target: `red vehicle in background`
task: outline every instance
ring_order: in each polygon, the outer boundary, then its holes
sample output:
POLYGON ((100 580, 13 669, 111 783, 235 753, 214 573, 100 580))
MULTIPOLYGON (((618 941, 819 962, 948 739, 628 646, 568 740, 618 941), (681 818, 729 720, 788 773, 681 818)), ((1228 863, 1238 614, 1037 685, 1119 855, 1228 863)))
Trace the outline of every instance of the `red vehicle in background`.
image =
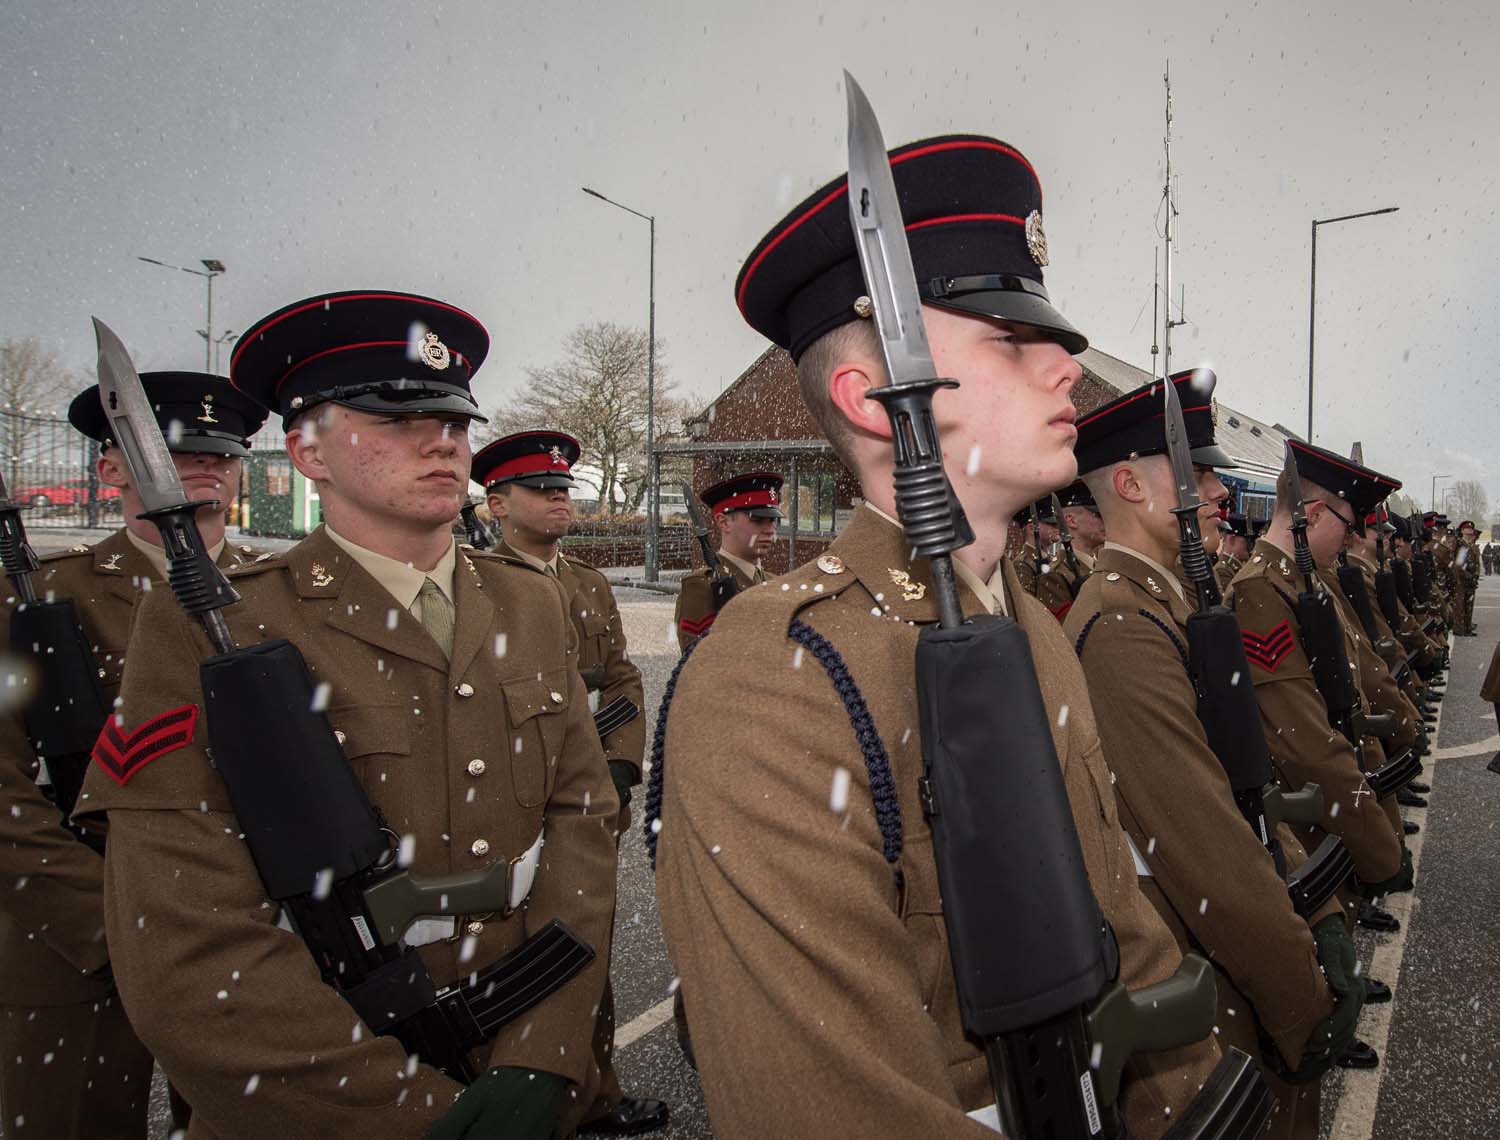
MULTIPOLYGON (((81 480, 32 484, 17 487, 13 495, 13 501, 23 506, 40 509, 56 506, 81 506, 87 504, 90 496, 88 482, 81 480)), ((118 499, 120 494, 119 488, 100 483, 96 488, 95 499, 100 502, 118 499)))

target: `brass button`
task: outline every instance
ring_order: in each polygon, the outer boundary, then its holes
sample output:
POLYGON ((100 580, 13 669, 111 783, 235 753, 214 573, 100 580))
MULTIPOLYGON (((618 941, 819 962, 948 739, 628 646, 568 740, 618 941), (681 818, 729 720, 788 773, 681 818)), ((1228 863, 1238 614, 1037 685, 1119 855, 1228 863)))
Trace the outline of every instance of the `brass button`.
POLYGON ((552 700, 556 703, 563 703, 564 699, 564 695, 554 690, 550 695, 552 700))
POLYGON ((466 924, 465 929, 466 934, 472 937, 479 937, 483 932, 485 924, 481 921, 475 920, 466 924))
POLYGON ((476 758, 470 761, 467 766, 468 774, 476 777, 482 775, 486 769, 486 764, 482 759, 476 758))
POLYGON ((481 838, 475 840, 471 845, 471 854, 477 857, 483 857, 489 853, 490 845, 487 840, 481 838))
POLYGON ((473 696, 475 691, 471 684, 466 682, 458 685, 455 690, 456 694, 462 698, 468 698, 473 696))

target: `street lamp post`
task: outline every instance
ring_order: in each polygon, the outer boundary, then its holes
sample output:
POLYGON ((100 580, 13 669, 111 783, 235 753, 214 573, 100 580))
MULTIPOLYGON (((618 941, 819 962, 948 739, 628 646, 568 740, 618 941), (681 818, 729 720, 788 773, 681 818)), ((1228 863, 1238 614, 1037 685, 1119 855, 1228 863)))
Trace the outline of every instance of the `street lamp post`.
POLYGON ((212 325, 212 283, 214 278, 226 272, 226 267, 223 262, 217 259, 204 259, 200 262, 205 268, 201 270, 173 265, 153 258, 137 256, 137 260, 169 269, 173 269, 205 278, 207 285, 207 308, 205 325, 207 332, 203 334, 205 338, 205 371, 214 372, 213 360, 212 325))
POLYGON ((646 582, 658 581, 658 492, 657 465, 654 450, 654 364, 655 342, 654 269, 654 216, 645 214, 611 199, 599 192, 587 187, 580 187, 585 193, 647 221, 649 227, 648 327, 648 370, 646 456, 647 502, 647 518, 644 573, 646 582))
POLYGON ((1315 335, 1316 267, 1317 232, 1319 226, 1396 212, 1400 207, 1389 207, 1375 210, 1312 221, 1309 335, 1309 361, 1307 427, 1307 441, 1313 443, 1314 339, 1315 335))
POLYGON ((1432 482, 1430 496, 1430 509, 1436 512, 1436 487, 1439 480, 1446 480, 1453 477, 1451 474, 1436 474, 1432 476, 1432 482))
MULTIPOLYGON (((221 347, 226 344, 231 343, 238 338, 239 334, 226 329, 219 337, 212 339, 213 349, 213 363, 212 372, 217 375, 221 375, 220 369, 221 355, 221 347)), ((206 330, 197 330, 198 334, 207 340, 210 336, 206 330)))

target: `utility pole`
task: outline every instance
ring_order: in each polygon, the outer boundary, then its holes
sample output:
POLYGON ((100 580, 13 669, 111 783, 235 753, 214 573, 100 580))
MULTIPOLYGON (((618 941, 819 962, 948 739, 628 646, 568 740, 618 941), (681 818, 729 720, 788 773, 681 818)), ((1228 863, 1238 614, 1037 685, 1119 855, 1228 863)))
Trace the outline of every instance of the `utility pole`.
POLYGON ((1170 64, 1168 60, 1164 80, 1166 96, 1164 149, 1165 157, 1165 179, 1163 197, 1165 204, 1163 285, 1165 297, 1162 337, 1163 381, 1172 375, 1172 328, 1185 324, 1184 320, 1173 321, 1171 299, 1173 232, 1173 225, 1177 210, 1172 188, 1171 144, 1173 119, 1170 80, 1170 64))

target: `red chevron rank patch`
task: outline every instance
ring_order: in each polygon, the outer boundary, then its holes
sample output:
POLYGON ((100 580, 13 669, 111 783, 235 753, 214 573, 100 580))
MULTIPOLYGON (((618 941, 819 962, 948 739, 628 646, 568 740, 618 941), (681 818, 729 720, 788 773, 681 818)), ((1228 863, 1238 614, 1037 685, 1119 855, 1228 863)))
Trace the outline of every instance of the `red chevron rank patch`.
POLYGON ((1259 666, 1267 672, 1274 672, 1278 666, 1292 651, 1295 645, 1295 637, 1288 621, 1284 620, 1264 635, 1258 635, 1247 629, 1242 630, 1242 638, 1246 656, 1250 663, 1259 666))
POLYGON ((189 704, 168 711, 149 720, 127 735, 118 724, 115 716, 108 717, 92 749, 92 758, 121 786, 149 762, 186 745, 192 740, 199 713, 197 704, 189 704))
POLYGON ((679 620, 680 629, 691 637, 701 637, 713 623, 718 615, 716 610, 695 621, 686 617, 679 620))
POLYGON ((1068 600, 1050 611, 1059 622, 1063 622, 1073 605, 1073 600, 1068 600))

